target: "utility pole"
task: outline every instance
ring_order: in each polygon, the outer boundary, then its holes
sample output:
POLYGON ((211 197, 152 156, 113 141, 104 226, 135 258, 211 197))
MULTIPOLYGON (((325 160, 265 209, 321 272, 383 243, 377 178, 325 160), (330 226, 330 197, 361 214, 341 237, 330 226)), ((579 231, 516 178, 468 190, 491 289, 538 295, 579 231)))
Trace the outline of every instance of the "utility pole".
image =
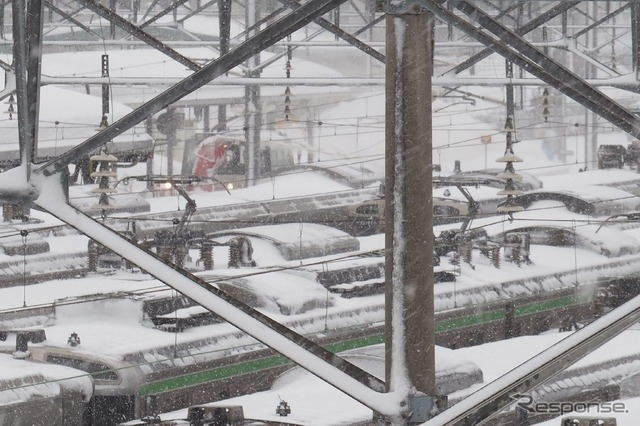
POLYGON ((383 9, 386 14, 386 172, 385 188, 386 252, 385 266, 386 276, 386 330, 385 334, 386 356, 386 391, 406 393, 408 424, 422 423, 430 418, 436 397, 435 381, 433 267, 432 136, 432 104, 431 81, 433 65, 433 16, 411 0, 383 2, 383 9))

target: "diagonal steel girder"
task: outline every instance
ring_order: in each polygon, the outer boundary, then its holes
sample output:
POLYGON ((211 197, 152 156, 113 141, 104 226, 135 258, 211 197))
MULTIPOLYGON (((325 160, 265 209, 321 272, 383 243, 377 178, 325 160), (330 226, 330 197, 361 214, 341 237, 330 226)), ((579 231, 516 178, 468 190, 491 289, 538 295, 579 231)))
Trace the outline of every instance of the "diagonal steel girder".
POLYGON ((226 73, 233 68, 241 64, 253 55, 269 47, 347 0, 311 0, 272 24, 256 35, 246 40, 231 51, 221 56, 131 112, 81 144, 73 148, 54 159, 40 166, 38 170, 46 174, 56 173, 75 161, 89 155, 110 140, 118 136, 147 118, 202 87, 214 79, 226 73))
POLYGON ((636 138, 640 138, 640 119, 622 106, 596 89, 555 61, 545 55, 520 37, 465 1, 454 1, 453 5, 478 22, 483 28, 493 32, 498 39, 488 35, 434 1, 422 1, 422 5, 441 19, 452 24, 501 55, 508 59, 536 77, 636 138))
POLYGON ((64 19, 72 23, 86 32, 94 36, 98 39, 102 39, 102 36, 95 32, 78 20, 73 17, 72 14, 66 12, 59 8, 50 1, 45 1, 47 8, 61 16, 64 19))
POLYGON ((31 147, 30 162, 37 157, 37 147, 39 123, 39 115, 41 74, 43 31, 44 9, 44 0, 28 0, 27 3, 27 56, 26 60, 27 70, 27 90, 28 118, 31 135, 31 147))
MULTIPOLYGON (((537 16, 525 24, 516 29, 515 33, 519 35, 524 35, 530 32, 559 15, 582 2, 584 0, 568 0, 564 1, 561 1, 553 7, 545 12, 537 16)), ((457 74, 469 68, 492 54, 493 52, 490 48, 486 48, 467 59, 453 68, 441 74, 441 76, 457 74)))
POLYGON ((177 0, 170 5, 162 11, 146 21, 140 24, 138 28, 144 28, 155 22, 174 10, 175 10, 182 5, 188 2, 190 0, 177 0))
MULTIPOLYGON (((325 19, 320 17, 315 20, 315 23, 330 32, 381 62, 385 64, 385 55, 384 55, 360 40, 343 30, 339 27, 325 19)), ((300 2, 297 0, 277 0, 280 2, 288 6, 293 9, 300 7, 300 2)))
POLYGON ((640 319, 640 295, 634 298, 541 352, 469 396, 424 424, 424 426, 479 426, 485 424, 506 407, 516 402, 517 396, 528 392, 570 366, 624 331, 640 319))
POLYGON ((631 8, 631 2, 624 4, 620 7, 614 11, 594 22, 590 25, 575 33, 572 37, 575 39, 590 31, 599 26, 605 22, 610 20, 614 17, 628 9, 631 8))
POLYGON ((194 62, 168 46, 158 39, 143 31, 138 27, 107 8, 98 3, 93 0, 75 0, 81 4, 130 34, 135 37, 180 63, 184 65, 191 70, 194 71, 201 69, 200 65, 194 62))
POLYGON ((177 20, 177 22, 181 24, 185 22, 188 19, 192 17, 211 6, 215 5, 216 4, 218 0, 212 0, 208 2, 203 4, 202 4, 198 7, 189 13, 182 17, 177 20))
POLYGON ((142 18, 142 20, 145 20, 148 15, 159 2, 161 0, 153 0, 149 6, 148 7, 145 13, 142 18))

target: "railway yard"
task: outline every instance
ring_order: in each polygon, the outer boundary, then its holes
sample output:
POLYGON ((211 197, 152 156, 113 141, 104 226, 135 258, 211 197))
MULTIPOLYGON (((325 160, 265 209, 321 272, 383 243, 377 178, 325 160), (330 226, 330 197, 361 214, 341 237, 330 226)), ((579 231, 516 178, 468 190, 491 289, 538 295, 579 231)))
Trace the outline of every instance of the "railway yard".
MULTIPOLYGON (((2 298, 2 350, 10 355, 28 347, 32 361, 59 365, 78 372, 67 377, 91 377, 92 395, 82 395, 86 410, 65 410, 66 415, 80 417, 85 424, 105 425, 219 400, 268 390, 275 379, 293 366, 289 361, 138 269, 105 252, 99 252, 90 266, 89 239, 34 213, 33 223, 14 222, 6 226, 9 234, 31 229, 13 256, 4 255, 2 298), (78 345, 72 345, 72 333, 79 337, 78 345), (31 243, 37 253, 27 254, 31 243), (45 242, 50 249, 39 249, 45 242)), ((536 197, 514 220, 484 211, 466 226, 473 239, 466 241, 449 237, 460 232, 462 221, 435 226, 437 262, 434 271, 437 344, 443 348, 458 349, 514 337, 578 328, 637 294, 636 278, 640 273, 640 243, 634 222, 610 219, 636 203, 634 193, 607 204, 592 196, 576 209, 576 189, 565 200, 549 180, 547 193, 536 197), (506 238, 509 234, 528 235, 528 244, 506 238), (535 220, 539 208, 546 209, 545 224, 535 220)), ((369 188, 342 191, 337 194, 199 208, 192 214, 194 245, 189 245, 183 265, 202 279, 335 353, 367 351, 384 342, 384 234, 361 235, 361 225, 344 226, 362 220, 349 206, 366 203, 380 195, 375 184, 369 188), (307 222, 299 221, 299 204, 317 206, 307 222), (211 243, 211 263, 206 265, 199 242, 204 238, 211 243), (237 247, 229 241, 248 241, 251 253, 233 254, 237 247), (253 226, 256 218, 269 225, 253 226), (341 230, 327 225, 339 221, 341 230), (235 213, 238 223, 229 220, 235 213)), ((184 211, 128 214, 126 223, 139 218, 137 241, 157 250, 154 240, 184 211)), ((608 175, 610 191, 632 191, 638 183, 635 172, 599 170, 583 173, 582 179, 603 182, 608 175)), ((448 390, 453 396, 482 381, 481 373, 457 380, 461 387, 448 390)), ((495 201, 482 199, 483 188, 477 188, 478 202, 488 207, 495 201)), ((11 386, 14 393, 28 386, 15 380, 11 386)), ((118 227, 118 218, 107 219, 118 227)))
POLYGON ((640 120, 638 115, 638 2, 547 1, 543 2, 347 0, 162 0, 109 1, 17 0, 0 4, 0 66, 5 74, 0 100, 8 105, 0 133, 0 426, 256 426, 260 425, 357 426, 388 424, 442 426, 637 426, 640 407, 640 297, 640 120))

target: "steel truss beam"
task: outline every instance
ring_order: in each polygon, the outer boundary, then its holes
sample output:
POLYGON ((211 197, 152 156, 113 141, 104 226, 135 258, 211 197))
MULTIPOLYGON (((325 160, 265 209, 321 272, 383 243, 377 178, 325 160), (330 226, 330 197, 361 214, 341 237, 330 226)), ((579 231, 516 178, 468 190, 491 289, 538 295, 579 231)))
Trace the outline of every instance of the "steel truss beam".
POLYGON ((45 1, 46 6, 51 10, 70 22, 71 22, 86 32, 94 36, 98 39, 102 39, 102 35, 98 34, 68 13, 55 6, 51 1, 45 1))
POLYGON ((192 12, 181 18, 176 22, 181 23, 194 16, 200 12, 208 8, 208 7, 216 4, 218 0, 211 0, 192 11, 192 12))
MULTIPOLYGON (((582 0, 570 0, 560 2, 552 8, 523 25, 515 30, 515 33, 522 36, 534 30, 555 17, 560 15, 576 5, 582 2, 582 0)), ((492 54, 493 50, 489 48, 486 48, 461 63, 450 70, 440 74, 443 76, 453 74, 457 74, 471 67, 492 54)))
POLYGON ((145 22, 140 24, 139 27, 141 29, 146 27, 155 22, 161 18, 189 1, 190 0, 177 0, 168 7, 145 22))
POLYGON ((151 4, 150 4, 142 18, 142 20, 145 20, 148 15, 159 2, 161 0, 153 0, 151 4))
POLYGON ((612 12, 598 20, 594 22, 590 25, 579 31, 572 36, 573 38, 577 38, 599 26, 603 23, 616 16, 631 7, 630 3, 626 3, 616 10, 612 12))
POLYGON ((272 20, 283 12, 290 8, 283 5, 261 19, 255 22, 254 24, 247 27, 241 32, 234 36, 234 39, 241 39, 251 32, 257 27, 263 26, 261 25, 272 20))
POLYGON ((480 24, 483 28, 492 32, 497 39, 487 34, 433 1, 423 1, 422 5, 442 19, 452 24, 538 78, 636 138, 640 138, 640 119, 610 98, 593 88, 580 78, 555 61, 540 52, 518 35, 503 26, 470 4, 464 1, 456 1, 452 4, 480 24))
MULTIPOLYGON (((319 16, 314 22, 318 25, 362 51, 383 63, 385 62, 385 55, 379 52, 345 31, 338 26, 319 16)), ((300 7, 300 2, 297 0, 277 0, 295 10, 296 8, 300 7)))
POLYGON ((199 70, 201 66, 182 55, 159 40, 143 31, 137 26, 122 18, 114 12, 103 6, 93 0, 77 0, 79 3, 108 20, 114 25, 119 27, 135 37, 180 63, 193 71, 199 70))

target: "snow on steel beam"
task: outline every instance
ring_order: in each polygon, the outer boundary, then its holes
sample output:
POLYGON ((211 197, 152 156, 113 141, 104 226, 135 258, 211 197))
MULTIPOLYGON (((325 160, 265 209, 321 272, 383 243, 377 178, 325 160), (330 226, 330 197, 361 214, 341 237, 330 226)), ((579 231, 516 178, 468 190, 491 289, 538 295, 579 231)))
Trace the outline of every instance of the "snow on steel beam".
POLYGON ((52 11, 56 13, 65 19, 74 24, 88 33, 94 36, 99 39, 102 37, 91 29, 80 21, 76 19, 70 14, 66 12, 59 8, 49 1, 45 1, 45 5, 52 11))
POLYGON ((206 3, 202 4, 198 7, 189 13, 182 17, 177 20, 177 22, 182 24, 183 23, 190 18, 196 15, 211 6, 215 5, 218 1, 219 0, 213 0, 206 3))
POLYGON ((614 17, 631 7, 631 3, 628 3, 623 5, 614 11, 610 13, 586 27, 572 35, 572 38, 576 39, 586 33, 596 28, 605 22, 610 20, 614 17))
POLYGON ((620 105, 594 88, 559 64, 544 55, 517 35, 503 27, 492 19, 465 2, 455 2, 456 6, 470 12, 473 17, 479 20, 483 28, 495 31, 500 38, 499 40, 489 36, 469 23, 432 1, 424 1, 423 6, 444 20, 451 23, 461 30, 519 66, 531 74, 550 85, 559 91, 636 138, 640 138, 640 119, 628 111, 620 105))
POLYGON ((194 71, 201 69, 200 65, 194 62, 168 46, 161 41, 143 31, 138 27, 107 8, 92 0, 76 0, 81 4, 130 34, 173 59, 194 71))
MULTIPOLYGON (((570 1, 562 1, 560 2, 552 8, 540 15, 515 30, 516 34, 520 35, 524 35, 541 26, 550 20, 582 2, 582 0, 572 0, 570 1)), ((457 74, 471 67, 477 63, 491 55, 493 52, 490 48, 486 48, 449 70, 440 75, 445 76, 451 74, 457 74)))
MULTIPOLYGON (((359 49, 376 59, 382 63, 385 63, 385 55, 379 52, 345 31, 336 25, 321 17, 319 17, 314 21, 318 25, 359 49)), ((280 2, 287 5, 293 9, 300 7, 300 2, 297 0, 277 0, 280 2)))
POLYGON ((146 103, 115 122, 83 143, 41 166, 38 170, 48 174, 55 173, 77 159, 85 157, 110 140, 118 136, 147 118, 207 84, 212 80, 226 73, 234 67, 241 64, 253 55, 271 46, 283 38, 301 28, 320 16, 345 2, 347 0, 311 0, 272 24, 255 36, 248 39, 226 54, 219 57, 146 103))
POLYGON ((573 364, 580 359, 616 336, 640 319, 640 295, 555 344, 489 384, 424 424, 424 426, 453 426, 480 425, 518 399, 517 395, 524 394, 573 364))
MULTIPOLYGON (((273 78, 265 77, 256 78, 248 77, 221 77, 206 83, 212 86, 245 86, 250 85, 273 86, 384 86, 385 78, 369 77, 333 77, 327 78, 317 77, 277 77, 273 78)), ((42 84, 63 85, 96 85, 109 84, 113 86, 151 85, 166 86, 178 83, 182 79, 175 77, 159 77, 155 78, 135 77, 59 77, 42 75, 42 84)), ((547 82, 534 78, 517 78, 509 79, 505 77, 490 78, 480 77, 433 77, 432 86, 482 86, 489 87, 496 86, 500 87, 509 84, 516 86, 548 86, 547 82)), ((586 79, 587 83, 595 87, 599 86, 614 87, 632 91, 640 91, 639 83, 627 77, 615 78, 586 79)))
POLYGON ((140 29, 144 28, 148 26, 162 18, 162 17, 175 10, 179 7, 188 2, 190 0, 179 0, 175 1, 159 13, 153 17, 138 26, 140 29))

